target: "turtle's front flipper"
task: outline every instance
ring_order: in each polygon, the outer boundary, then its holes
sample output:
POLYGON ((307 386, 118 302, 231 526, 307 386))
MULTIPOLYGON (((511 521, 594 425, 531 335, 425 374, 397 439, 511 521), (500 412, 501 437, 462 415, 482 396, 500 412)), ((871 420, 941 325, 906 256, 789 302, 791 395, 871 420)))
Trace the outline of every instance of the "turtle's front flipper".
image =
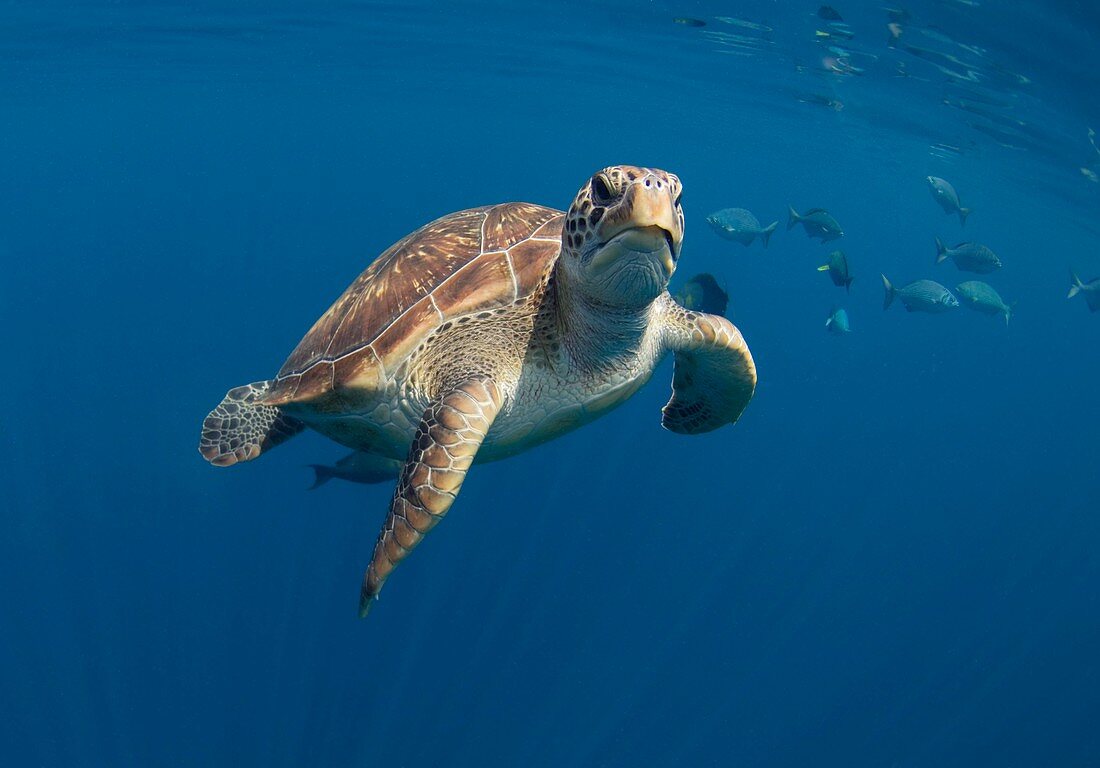
POLYGON ((359 616, 366 616, 389 574, 412 550, 429 530, 446 514, 457 495, 465 476, 501 405, 501 393, 491 379, 485 378, 467 381, 440 396, 424 413, 397 484, 387 519, 377 540, 371 562, 366 572, 361 592, 359 616))
POLYGON ((675 364, 672 396, 662 411, 662 425, 673 432, 692 434, 706 432, 736 421, 752 398, 757 381, 755 364, 740 331, 725 317, 688 311, 670 301, 666 304, 665 321, 665 347, 675 353, 675 364))
POLYGON ((305 428, 304 423, 286 414, 278 407, 264 404, 263 398, 271 388, 272 381, 264 381, 237 387, 229 391, 221 402, 203 421, 199 450, 205 459, 217 466, 228 466, 256 458, 263 452, 295 436, 305 428))

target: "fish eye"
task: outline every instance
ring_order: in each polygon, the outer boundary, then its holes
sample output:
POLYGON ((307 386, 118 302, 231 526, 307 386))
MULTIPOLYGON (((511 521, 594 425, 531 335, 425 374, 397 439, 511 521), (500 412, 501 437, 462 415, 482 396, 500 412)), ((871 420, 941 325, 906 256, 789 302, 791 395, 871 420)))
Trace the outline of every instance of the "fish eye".
POLYGON ((606 205, 611 202, 613 195, 612 187, 602 173, 596 175, 592 181, 593 201, 599 205, 606 205))

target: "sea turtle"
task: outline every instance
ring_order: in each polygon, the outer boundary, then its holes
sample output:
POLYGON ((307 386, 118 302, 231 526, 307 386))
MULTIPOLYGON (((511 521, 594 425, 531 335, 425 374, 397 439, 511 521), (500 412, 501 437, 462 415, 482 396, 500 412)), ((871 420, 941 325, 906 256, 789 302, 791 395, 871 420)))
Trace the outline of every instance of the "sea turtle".
POLYGON ((663 409, 662 426, 679 433, 703 433, 736 421, 755 393, 755 364, 739 330, 723 317, 686 310, 671 298, 666 287, 679 259, 684 225, 679 178, 661 170, 616 165, 597 172, 580 189, 567 213, 531 203, 506 203, 465 210, 442 217, 398 241, 372 263, 307 333, 274 378, 232 389, 203 422, 199 451, 218 467, 249 460, 309 427, 355 450, 404 463, 361 590, 360 615, 365 616, 390 573, 449 510, 472 463, 507 457, 580 426, 621 404, 644 384, 666 352, 676 355, 672 396, 663 409))

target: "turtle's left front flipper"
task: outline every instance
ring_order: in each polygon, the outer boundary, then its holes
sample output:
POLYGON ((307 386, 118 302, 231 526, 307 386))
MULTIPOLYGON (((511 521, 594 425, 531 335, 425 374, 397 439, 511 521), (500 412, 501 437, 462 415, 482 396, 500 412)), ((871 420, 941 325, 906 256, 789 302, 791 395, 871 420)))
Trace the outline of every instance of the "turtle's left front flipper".
POLYGON ((673 432, 695 434, 710 431, 737 421, 753 396, 757 379, 754 361, 739 330, 725 317, 689 311, 669 301, 665 317, 665 347, 675 353, 675 364, 672 396, 662 411, 662 425, 673 432))
POLYGON ((493 421, 501 407, 501 392, 491 379, 479 378, 467 381, 441 395, 425 410, 397 484, 387 519, 377 540, 371 562, 365 574, 361 593, 359 615, 365 617, 391 571, 412 551, 423 537, 446 514, 456 497, 466 474, 493 421))

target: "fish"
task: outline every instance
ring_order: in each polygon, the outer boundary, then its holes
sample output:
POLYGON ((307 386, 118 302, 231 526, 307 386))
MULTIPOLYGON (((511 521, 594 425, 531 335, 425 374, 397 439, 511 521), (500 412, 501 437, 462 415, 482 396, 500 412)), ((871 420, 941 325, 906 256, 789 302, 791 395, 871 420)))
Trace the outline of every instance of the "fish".
POLYGON ((823 243, 842 237, 844 233, 840 225, 832 215, 822 208, 811 208, 804 214, 797 213, 793 207, 789 205, 789 217, 787 225, 788 230, 792 229, 797 223, 801 223, 810 238, 819 238, 823 243))
POLYGON ((315 480, 310 490, 316 489, 334 478, 360 483, 369 484, 393 481, 400 473, 405 461, 359 451, 355 451, 342 458, 333 465, 313 464, 309 466, 315 471, 315 480))
POLYGON ((928 280, 918 280, 910 283, 901 288, 895 288, 884 274, 881 276, 884 284, 885 294, 883 309, 887 310, 895 298, 899 298, 908 312, 923 312, 935 314, 947 312, 959 306, 958 300, 946 287, 934 281, 928 280))
POLYGON ((1071 270, 1071 286, 1066 298, 1072 298, 1080 293, 1084 295, 1087 304, 1091 312, 1095 312, 1100 311, 1100 277, 1094 278, 1086 283, 1079 278, 1076 273, 1071 270))
POLYGON ((690 310, 711 314, 725 316, 729 298, 728 293, 720 287, 713 275, 706 273, 700 273, 691 278, 684 286, 675 298, 684 307, 690 310))
POLYGON ((700 19, 688 17, 675 17, 672 22, 681 25, 691 27, 706 27, 706 22, 700 19))
POLYGON ((846 334, 851 332, 849 320, 846 310, 842 308, 837 308, 831 312, 825 323, 826 329, 831 333, 838 335, 846 334))
POLYGON ((1001 296, 993 287, 982 281, 967 281, 956 285, 956 292, 960 298, 961 304, 982 313, 992 315, 1003 315, 1007 327, 1012 314, 1012 308, 1004 302, 1001 296))
POLYGON ((746 209, 740 208, 727 208, 714 212, 706 217, 706 221, 720 237, 749 246, 758 235, 766 249, 770 237, 778 225, 778 221, 773 222, 768 226, 762 228, 756 216, 746 209))
POLYGON ((949 258, 953 260, 959 270, 982 274, 986 274, 1002 267, 1002 263, 995 253, 986 246, 977 243, 969 242, 960 243, 952 248, 947 248, 940 239, 935 239, 937 254, 935 263, 939 264, 949 258))
POLYGON ((934 176, 927 176, 926 179, 929 185, 933 197, 947 214, 958 213, 961 225, 965 226, 966 220, 973 209, 962 207, 957 193, 953 186, 947 180, 934 176))
POLYGON ((854 279, 851 275, 846 257, 843 251, 837 250, 829 254, 827 263, 817 268, 817 271, 822 272, 827 271, 834 285, 845 287, 847 292, 850 292, 850 286, 854 279))

